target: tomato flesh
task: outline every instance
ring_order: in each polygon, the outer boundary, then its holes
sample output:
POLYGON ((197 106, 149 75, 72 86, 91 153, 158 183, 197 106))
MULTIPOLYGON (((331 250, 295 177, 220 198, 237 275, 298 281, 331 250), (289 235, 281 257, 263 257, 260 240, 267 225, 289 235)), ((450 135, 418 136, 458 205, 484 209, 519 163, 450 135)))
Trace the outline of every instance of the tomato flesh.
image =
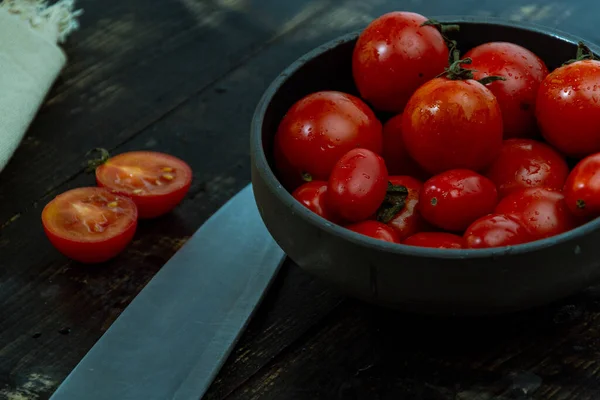
POLYGON ((377 239, 393 243, 400 243, 400 240, 396 232, 392 228, 387 225, 380 222, 371 220, 368 220, 345 226, 346 228, 352 231, 377 239))
POLYGON ((154 218, 169 212, 183 200, 190 188, 192 177, 192 171, 188 164, 181 160, 168 154, 146 151, 135 151, 117 155, 111 158, 96 169, 96 178, 98 186, 108 188, 114 192, 132 198, 138 208, 139 218, 154 218))
POLYGON ((413 246, 446 249, 461 249, 465 246, 463 237, 454 234, 442 232, 420 232, 406 239, 402 244, 413 246))
POLYGON ((42 213, 42 220, 45 232, 53 246, 67 257, 83 263, 97 263, 104 262, 114 257, 122 251, 132 239, 136 230, 138 213, 135 203, 128 197, 113 193, 107 189, 90 187, 84 187, 71 190, 59 195, 46 205, 42 213))
POLYGON ((569 175, 564 187, 565 200, 570 211, 575 215, 582 217, 590 217, 594 218, 600 216, 600 153, 598 153, 587 157, 580 161, 573 169, 569 175))

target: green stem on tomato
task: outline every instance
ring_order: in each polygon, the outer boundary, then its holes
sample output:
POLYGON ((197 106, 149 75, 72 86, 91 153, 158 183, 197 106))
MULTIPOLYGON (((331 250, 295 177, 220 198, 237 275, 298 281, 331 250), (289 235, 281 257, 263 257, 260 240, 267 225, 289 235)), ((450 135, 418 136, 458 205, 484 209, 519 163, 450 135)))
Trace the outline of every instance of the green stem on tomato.
POLYGON ((398 213, 404 209, 405 205, 405 201, 408 195, 408 190, 405 186, 399 185, 394 185, 390 182, 388 182, 388 189, 385 198, 376 215, 379 222, 386 223, 390 222, 398 213))
POLYGON ((99 157, 94 159, 87 160, 85 166, 86 164, 86 172, 89 173, 95 172, 96 168, 104 164, 110 158, 110 154, 106 149, 102 148, 96 148, 91 150, 86 153, 86 157, 94 153, 99 153, 99 157))
POLYGON ((445 24, 438 21, 434 19, 429 19, 420 26, 433 26, 439 31, 449 50, 449 63, 452 63, 458 59, 459 55, 455 57, 455 53, 458 53, 457 45, 457 41, 449 38, 445 33, 452 32, 456 32, 460 30, 460 26, 456 24, 445 24))
POLYGON ((592 51, 583 41, 579 41, 577 49, 576 58, 567 61, 562 65, 566 65, 571 64, 578 61, 587 60, 598 60, 598 56, 597 58, 592 51))

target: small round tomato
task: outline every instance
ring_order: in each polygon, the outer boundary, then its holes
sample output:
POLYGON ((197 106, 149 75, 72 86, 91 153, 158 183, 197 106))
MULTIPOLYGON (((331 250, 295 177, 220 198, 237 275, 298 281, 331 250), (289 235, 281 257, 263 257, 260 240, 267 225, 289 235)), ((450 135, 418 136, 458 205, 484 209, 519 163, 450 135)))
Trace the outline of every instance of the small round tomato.
POLYGON ((364 220, 375 214, 385 198, 388 185, 388 173, 383 158, 370 150, 360 148, 349 151, 338 161, 332 171, 328 182, 327 197, 327 204, 335 214, 350 222, 356 222, 364 220))
POLYGON ((565 159, 555 150, 544 143, 528 139, 511 139, 504 141, 499 155, 488 170, 486 176, 496 184, 500 197, 504 197, 517 189, 529 187, 541 187, 553 190, 561 190, 569 173, 569 169, 565 159))
POLYGON ((583 157, 600 152, 600 124, 594 122, 600 115, 600 61, 590 60, 582 60, 558 68, 548 75, 539 88, 536 106, 536 114, 539 127, 544 138, 560 152, 571 157, 583 157))
POLYGON ((503 116, 504 138, 531 137, 537 133, 537 123, 535 117, 535 105, 538 89, 542 81, 548 74, 548 69, 543 61, 535 54, 529 50, 513 43, 501 42, 491 42, 475 47, 463 56, 472 60, 471 64, 464 68, 474 69, 474 78, 478 80, 490 76, 503 76, 506 81, 495 81, 485 86, 494 94, 498 102, 503 116))
POLYGON ((462 237, 457 235, 443 232, 420 232, 406 239, 402 244, 413 246, 446 249, 461 249, 465 247, 464 240, 462 237))
POLYGON ((523 244, 535 239, 524 226, 520 219, 513 215, 495 214, 490 214, 479 219, 472 223, 467 229, 464 235, 466 246, 468 248, 487 248, 523 244))
POLYGON ((587 157, 580 161, 574 168, 569 175, 564 186, 565 201, 569 209, 574 215, 582 217, 596 217, 600 216, 600 153, 598 153, 587 157))
POLYGON ((387 121, 383 127, 383 155, 389 175, 406 175, 421 179, 427 179, 429 176, 409 155, 404 144, 402 136, 402 114, 398 114, 387 121))
POLYGON ((409 12, 391 12, 374 19, 359 36, 353 52, 352 65, 354 79, 361 96, 377 109, 390 112, 402 112, 409 98, 419 86, 441 73, 448 64, 448 48, 440 32, 434 26, 421 26, 428 20, 424 16, 409 12))
POLYGON ((136 230, 138 215, 136 205, 130 198, 113 193, 107 189, 92 187, 84 187, 70 190, 57 196, 44 207, 42 214, 42 221, 45 233, 54 247, 66 256, 74 260, 84 263, 98 263, 107 261, 122 252, 131 241, 136 230))
POLYGON ((327 183, 326 181, 312 181, 304 184, 298 188, 292 193, 293 197, 314 213, 333 222, 334 217, 327 207, 326 201, 327 183))
POLYGON ((566 204, 564 196, 560 191, 553 191, 541 188, 524 188, 513 192, 501 200, 495 209, 495 213, 508 215, 509 214, 516 216, 533 237, 536 240, 556 235, 565 232, 574 228, 579 224, 578 220, 570 213, 566 204))
POLYGON ((421 213, 426 220, 435 226, 450 231, 462 232, 475 220, 493 211, 498 201, 498 195, 494 183, 486 177, 472 171, 463 169, 457 169, 444 172, 431 178, 424 183, 420 196, 419 204, 421 213))
POLYGON ((402 130, 404 142, 409 153, 416 162, 432 174, 438 173, 452 169, 464 168, 479 171, 489 166, 500 151, 503 133, 501 112, 497 101, 492 93, 485 86, 474 80, 450 80, 446 78, 436 78, 421 86, 410 99, 404 112, 402 130))
POLYGON ((380 222, 371 220, 368 220, 345 226, 346 228, 352 231, 377 239, 393 243, 400 243, 400 240, 396 232, 392 228, 387 225, 380 222))
POLYGON ((288 111, 282 120, 275 135, 274 150, 275 165, 281 181, 289 190, 293 190, 307 180, 327 180, 336 162, 346 153, 354 148, 365 148, 379 154, 382 150, 382 125, 373 112, 362 100, 349 94, 333 91, 320 91, 306 96, 294 104, 288 111))
POLYGON ((192 171, 188 164, 176 157, 163 153, 147 151, 133 151, 120 154, 110 158, 96 169, 96 176, 97 184, 101 187, 105 187, 116 193, 132 198, 138 208, 139 218, 154 218, 169 212, 183 200, 190 188, 192 177, 192 171))
POLYGON ((392 185, 405 187, 408 192, 407 196, 404 202, 404 208, 391 219, 387 224, 395 230, 401 241, 416 233, 427 230, 431 228, 422 216, 418 210, 419 198, 423 184, 416 179, 409 176, 390 176, 389 181, 392 185))

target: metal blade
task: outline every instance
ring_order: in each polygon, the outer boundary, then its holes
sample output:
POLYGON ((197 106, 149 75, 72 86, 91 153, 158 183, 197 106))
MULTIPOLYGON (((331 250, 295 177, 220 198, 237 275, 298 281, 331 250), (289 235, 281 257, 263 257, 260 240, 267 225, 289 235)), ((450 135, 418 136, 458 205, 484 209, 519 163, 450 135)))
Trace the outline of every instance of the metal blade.
POLYGON ((50 400, 167 400, 197 400, 201 398, 226 359, 284 259, 284 254, 268 233, 259 215, 250 184, 208 220, 169 261, 144 288, 81 361, 52 396, 50 400))

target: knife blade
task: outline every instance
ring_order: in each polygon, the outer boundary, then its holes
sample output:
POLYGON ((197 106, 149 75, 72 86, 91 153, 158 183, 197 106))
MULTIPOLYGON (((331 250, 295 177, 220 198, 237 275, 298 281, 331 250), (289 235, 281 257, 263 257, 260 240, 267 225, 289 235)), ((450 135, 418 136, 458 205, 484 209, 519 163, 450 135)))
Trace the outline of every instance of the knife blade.
POLYGON ((130 304, 85 356, 53 394, 50 400, 166 400, 197 400, 202 397, 233 348, 282 263, 285 255, 269 234, 260 217, 254 199, 251 185, 248 185, 212 216, 163 267, 130 304))

